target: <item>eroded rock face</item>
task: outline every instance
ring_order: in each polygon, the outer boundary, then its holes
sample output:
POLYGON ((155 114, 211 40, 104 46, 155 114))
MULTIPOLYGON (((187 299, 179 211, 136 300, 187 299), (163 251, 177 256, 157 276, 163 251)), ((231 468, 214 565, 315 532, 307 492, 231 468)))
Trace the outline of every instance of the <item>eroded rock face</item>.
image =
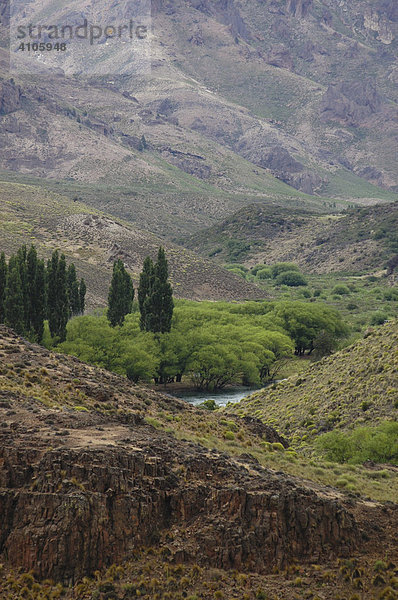
MULTIPOLYGON (((84 364, 74 358, 52 353, 20 338, 0 325, 0 544, 0 561, 26 572, 32 570, 38 577, 72 581, 110 564, 129 559, 134 549, 151 546, 164 549, 174 561, 190 561, 213 567, 269 572, 274 566, 282 566, 294 560, 317 562, 323 559, 351 554, 360 542, 360 532, 354 516, 338 497, 319 487, 312 487, 292 477, 266 469, 249 453, 235 457, 176 437, 145 422, 148 406, 159 416, 164 410, 180 418, 174 423, 208 421, 215 429, 219 426, 217 414, 205 415, 182 400, 133 385, 127 379, 84 364), (76 401, 87 403, 83 410, 76 411, 76 401), (36 395, 47 399, 44 403, 36 395)), ((235 419, 249 439, 285 442, 276 432, 254 418, 235 419)))
POLYGON ((360 124, 367 118, 381 109, 382 105, 382 98, 372 82, 367 81, 365 82, 341 82, 329 86, 321 102, 320 111, 322 119, 326 120, 333 119, 339 120, 345 124, 354 126, 360 124))
POLYGON ((10 563, 26 571, 33 570, 41 577, 71 580, 114 562, 125 559, 134 548, 153 544, 163 532, 168 532, 170 553, 178 559, 193 560, 221 568, 243 568, 264 572, 293 559, 317 561, 320 556, 347 553, 354 547, 357 539, 354 520, 339 504, 317 496, 314 492, 302 489, 286 477, 274 475, 259 466, 257 477, 250 476, 245 468, 218 454, 210 455, 202 448, 193 446, 178 450, 185 452, 186 458, 176 454, 166 442, 153 443, 131 449, 77 449, 43 451, 3 448, 0 452, 0 549, 10 563), (178 475, 172 465, 176 459, 183 465, 184 475, 178 475))
POLYGON ((307 15, 312 5, 313 0, 288 0, 288 9, 291 14, 298 18, 302 18, 307 15))
POLYGON ((365 28, 377 33, 378 40, 380 40, 384 45, 389 45, 396 39, 398 16, 398 6, 395 0, 380 0, 379 2, 375 2, 376 6, 369 6, 364 15, 364 26, 365 28))
POLYGON ((0 115, 6 115, 16 111, 20 108, 21 104, 21 98, 22 94, 21 89, 17 86, 10 82, 2 81, 4 82, 0 82, 0 115))

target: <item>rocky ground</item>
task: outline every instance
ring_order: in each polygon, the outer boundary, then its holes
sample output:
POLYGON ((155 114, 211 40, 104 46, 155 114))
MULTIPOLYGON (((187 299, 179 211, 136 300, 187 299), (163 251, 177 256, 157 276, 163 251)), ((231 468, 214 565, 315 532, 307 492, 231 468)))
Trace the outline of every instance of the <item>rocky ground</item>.
MULTIPOLYGON (((193 598, 261 598, 259 590, 268 590, 277 598, 336 598, 335 590, 355 590, 355 585, 372 590, 372 566, 377 557, 394 560, 397 507, 345 497, 339 492, 263 467, 250 452, 250 446, 264 442, 288 445, 275 432, 258 421, 230 416, 246 437, 248 451, 232 456, 221 447, 211 449, 189 440, 189 423, 211 427, 216 435, 221 423, 219 415, 193 408, 182 401, 130 384, 127 380, 28 343, 3 327, 0 332, 0 414, 0 550, 4 563, 0 591, 3 598, 57 598, 57 581, 69 586, 66 593, 75 598, 185 598, 194 593, 193 598), (37 579, 53 578, 41 586, 25 573, 32 572, 37 579), (171 424, 168 430, 159 426, 162 417, 171 424)), ((385 564, 382 578, 386 585, 393 576, 393 566, 385 564)))

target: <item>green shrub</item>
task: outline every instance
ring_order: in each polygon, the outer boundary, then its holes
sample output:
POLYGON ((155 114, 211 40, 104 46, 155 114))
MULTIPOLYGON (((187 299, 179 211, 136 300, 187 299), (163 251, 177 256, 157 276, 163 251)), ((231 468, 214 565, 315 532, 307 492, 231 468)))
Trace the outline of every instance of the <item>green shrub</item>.
POLYGON ((375 427, 359 427, 348 433, 333 431, 322 435, 316 442, 317 447, 326 457, 329 460, 342 463, 349 462, 353 464, 358 464, 369 460, 379 463, 385 463, 398 464, 398 422, 390 421, 381 423, 375 427))
POLYGON ((280 262, 282 263, 277 263, 272 266, 271 268, 272 276, 274 279, 278 277, 281 273, 286 272, 290 272, 295 271, 299 272, 299 268, 296 264, 292 263, 284 262, 280 262))
POLYGON ((385 312, 380 311, 376 311, 376 312, 372 314, 370 321, 370 325, 376 326, 377 325, 382 325, 388 318, 388 317, 385 312))
POLYGON ((332 293, 339 296, 348 295, 350 294, 350 290, 349 289, 346 285, 342 284, 338 284, 333 288, 332 293))
POLYGON ((257 279, 261 280, 270 279, 272 278, 272 272, 270 268, 268 267, 264 267, 262 268, 257 270, 256 275, 257 279))
POLYGON ((303 275, 297 271, 286 271, 277 276, 275 280, 276 285, 286 285, 290 287, 297 287, 309 285, 307 281, 303 275))

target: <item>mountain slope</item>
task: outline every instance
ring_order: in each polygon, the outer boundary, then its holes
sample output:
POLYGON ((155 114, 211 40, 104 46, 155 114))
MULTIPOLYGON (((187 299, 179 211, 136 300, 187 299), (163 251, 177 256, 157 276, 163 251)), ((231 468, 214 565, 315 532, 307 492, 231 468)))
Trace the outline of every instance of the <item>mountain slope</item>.
POLYGON ((398 202, 386 205, 349 209, 345 213, 329 216, 321 215, 293 207, 288 208, 272 204, 255 204, 242 209, 219 224, 181 239, 181 243, 186 247, 205 256, 209 256, 220 262, 238 262, 251 266, 262 263, 271 264, 275 262, 291 261, 299 264, 305 272, 318 273, 381 270, 398 253, 398 202), (241 253, 236 255, 241 247, 241 253))
MULTIPOLYGON (((393 35, 397 15, 391 0, 372 5, 366 0, 336 7, 331 1, 269 0, 216 2, 179 0, 172 5, 160 0, 153 3, 152 72, 146 78, 117 73, 125 52, 115 56, 112 77, 63 77, 60 68, 56 75, 40 76, 39 61, 34 62, 37 79, 17 76, 10 82, 6 66, 6 53, 2 53, 0 104, 0 135, 8 150, 2 155, 0 166, 7 171, 62 181, 62 193, 74 187, 86 202, 169 237, 209 225, 251 201, 270 199, 323 207, 317 196, 351 199, 393 200, 396 185, 395 142, 396 98, 394 94, 396 42, 393 35)), ((33 3, 13 2, 14 17, 36 23, 51 13, 52 20, 77 20, 81 7, 77 1, 69 8, 42 1, 33 3)), ((132 7, 124 0, 112 8, 102 1, 95 5, 96 15, 108 21, 125 19, 132 7)))
POLYGON ((160 245, 164 245, 170 265, 170 277, 176 296, 192 299, 240 299, 264 297, 264 292, 221 268, 185 249, 164 241, 152 234, 115 220, 78 202, 73 202, 68 198, 36 187, 0 182, 0 197, 2 208, 0 219, 0 249, 8 255, 23 244, 33 243, 37 245, 39 254, 47 258, 55 248, 60 248, 71 261, 75 262, 79 275, 85 278, 88 286, 88 303, 90 308, 106 305, 113 262, 119 258, 123 259, 137 282, 145 257, 150 254, 154 259, 160 245))
POLYGON ((253 394, 227 410, 236 414, 254 416, 273 426, 285 435, 295 444, 308 440, 320 433, 335 428, 346 430, 361 424, 373 425, 383 420, 398 418, 398 321, 393 321, 377 329, 371 331, 366 337, 350 347, 311 365, 306 372, 297 377, 292 377, 276 385, 253 394))

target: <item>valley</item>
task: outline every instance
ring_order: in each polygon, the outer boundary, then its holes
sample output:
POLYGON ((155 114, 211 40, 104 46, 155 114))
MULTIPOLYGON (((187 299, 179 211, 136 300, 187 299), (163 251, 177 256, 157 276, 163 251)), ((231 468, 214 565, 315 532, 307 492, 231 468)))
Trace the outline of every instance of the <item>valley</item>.
POLYGON ((138 0, 9 1, 0 5, 0 599, 13 600, 398 600, 398 333, 397 4, 392 0, 138 0), (14 39, 18 26, 29 32, 29 23, 102 28, 97 40, 72 35, 57 51, 46 26, 34 51, 18 51, 14 39), (145 46, 113 38, 116 24, 145 22, 145 46))

